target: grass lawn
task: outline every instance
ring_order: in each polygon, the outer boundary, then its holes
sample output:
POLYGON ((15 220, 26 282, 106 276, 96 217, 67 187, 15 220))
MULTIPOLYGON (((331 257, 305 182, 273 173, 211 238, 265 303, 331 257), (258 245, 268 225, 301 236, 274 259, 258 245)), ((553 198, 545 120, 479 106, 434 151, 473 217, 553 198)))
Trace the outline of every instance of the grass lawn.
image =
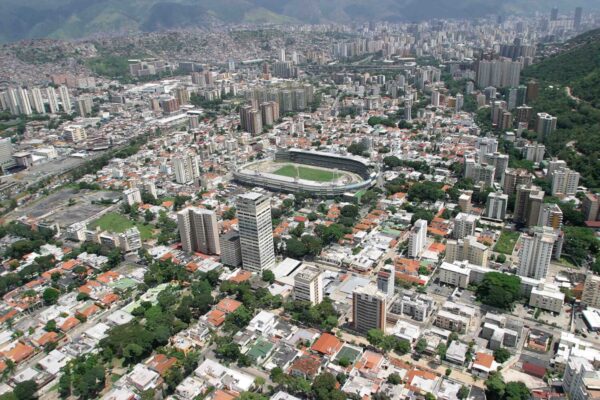
POLYGON ((334 180, 334 173, 330 171, 300 166, 299 165, 297 169, 294 165, 287 164, 273 172, 274 174, 289 177, 296 177, 298 174, 300 179, 309 180, 319 182, 328 182, 334 180))
POLYGON ((111 212, 106 214, 94 221, 90 225, 92 229, 98 226, 103 230, 106 230, 110 232, 121 233, 134 226, 138 226, 142 240, 147 240, 153 237, 152 230, 155 228, 151 225, 145 225, 141 223, 135 223, 125 216, 115 212, 111 212))
POLYGON ((502 231, 502 232, 494 248, 494 251, 505 254, 511 255, 515 245, 520 235, 518 232, 508 231, 502 231))

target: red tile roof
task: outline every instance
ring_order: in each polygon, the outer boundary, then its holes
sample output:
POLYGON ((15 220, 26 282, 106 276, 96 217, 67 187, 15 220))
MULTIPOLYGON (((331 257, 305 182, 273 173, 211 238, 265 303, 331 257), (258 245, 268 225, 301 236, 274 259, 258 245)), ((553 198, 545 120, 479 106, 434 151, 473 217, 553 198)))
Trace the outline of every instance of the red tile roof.
POLYGON ((323 333, 312 346, 311 349, 322 354, 328 355, 332 355, 338 352, 342 346, 342 342, 335 336, 328 333, 323 333))

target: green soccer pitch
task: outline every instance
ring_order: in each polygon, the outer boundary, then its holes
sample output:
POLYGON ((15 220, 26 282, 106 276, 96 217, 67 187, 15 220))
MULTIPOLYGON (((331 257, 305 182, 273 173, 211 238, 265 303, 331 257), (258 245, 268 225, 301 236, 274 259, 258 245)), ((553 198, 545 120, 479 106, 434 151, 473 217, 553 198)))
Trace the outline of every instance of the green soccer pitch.
POLYGON ((277 175, 295 178, 298 174, 300 179, 301 179, 319 182, 328 182, 334 180, 334 173, 330 171, 300 166, 296 167, 290 164, 288 164, 272 172, 277 175))

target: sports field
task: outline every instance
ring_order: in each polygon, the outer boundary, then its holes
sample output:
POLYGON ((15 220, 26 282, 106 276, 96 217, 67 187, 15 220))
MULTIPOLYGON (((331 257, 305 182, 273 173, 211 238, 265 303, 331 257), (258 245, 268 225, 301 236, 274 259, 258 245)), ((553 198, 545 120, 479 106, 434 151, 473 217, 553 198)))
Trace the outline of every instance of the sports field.
POLYGON ((334 180, 334 173, 331 171, 301 166, 296 166, 288 164, 274 171, 273 174, 289 177, 295 177, 299 175, 300 180, 301 179, 319 182, 328 182, 334 180))

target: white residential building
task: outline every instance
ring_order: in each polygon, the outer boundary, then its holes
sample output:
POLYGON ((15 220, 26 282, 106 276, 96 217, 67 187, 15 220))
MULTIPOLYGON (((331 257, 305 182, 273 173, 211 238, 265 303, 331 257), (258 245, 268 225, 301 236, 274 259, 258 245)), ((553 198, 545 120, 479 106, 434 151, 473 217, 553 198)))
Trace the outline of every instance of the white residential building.
POLYGON ((452 233, 452 237, 455 239, 461 239, 467 236, 471 236, 475 234, 475 230, 477 222, 477 216, 473 214, 459 213, 455 218, 454 223, 454 227, 452 233))
POLYGON ((130 206, 142 203, 141 193, 139 189, 135 187, 123 191, 123 201, 130 206))
POLYGON ((427 238, 427 220, 419 220, 415 221, 414 225, 411 230, 409 235, 408 256, 412 258, 418 258, 421 254, 426 244, 427 238))
POLYGON ((548 227, 536 227, 532 235, 522 235, 523 245, 521 251, 518 269, 518 275, 524 277, 528 277, 536 279, 543 279, 547 276, 548 270, 552 256, 554 245, 557 239, 557 236, 553 228, 548 227))
POLYGON ((321 303, 323 299, 323 274, 318 268, 308 266, 294 276, 294 300, 299 301, 304 301, 309 302, 313 305, 321 303))

